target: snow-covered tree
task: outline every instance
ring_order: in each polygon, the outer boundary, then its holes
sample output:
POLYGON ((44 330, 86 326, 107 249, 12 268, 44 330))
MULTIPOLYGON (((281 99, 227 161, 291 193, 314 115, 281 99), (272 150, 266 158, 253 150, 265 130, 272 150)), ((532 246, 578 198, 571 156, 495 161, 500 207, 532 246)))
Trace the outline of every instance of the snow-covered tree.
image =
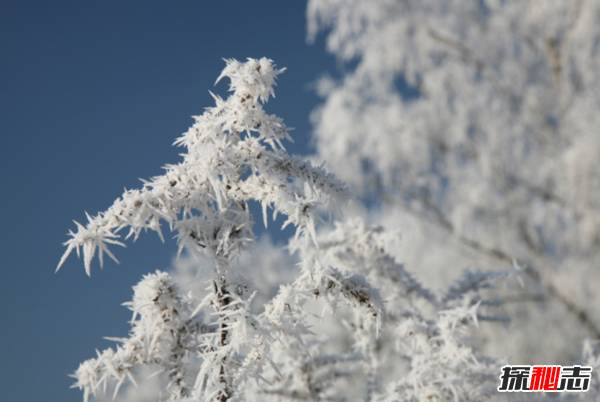
MULTIPOLYGON (((476 338, 484 321, 506 322, 493 288, 499 281, 509 286, 524 272, 518 265, 503 271, 464 271, 458 280, 437 291, 427 288, 395 257, 399 233, 354 217, 342 218, 338 212, 351 196, 345 184, 321 168, 286 153, 282 141, 291 139, 281 118, 266 114, 262 107, 272 95, 276 77, 284 70, 277 70, 270 59, 240 61, 230 60, 219 78, 229 77, 232 94, 225 100, 215 96, 216 106, 206 110, 176 143, 187 148, 181 163, 167 166, 165 174, 145 183, 141 190, 128 190, 106 210, 72 232, 59 268, 72 251, 82 252, 87 275, 97 250, 101 265, 104 253, 115 259, 108 244, 124 245, 118 239, 120 230, 129 227, 128 238, 150 228, 162 237, 161 222, 175 233, 187 267, 170 274, 158 271, 147 275, 134 288, 133 301, 124 304, 133 311, 132 329, 128 338, 110 338, 120 345, 97 353, 97 357, 83 362, 73 376, 85 399, 100 397, 110 388, 115 396, 126 381, 143 389, 137 397, 130 397, 131 387, 127 389, 128 400, 207 401, 337 401, 348 400, 385 401, 475 401, 502 399, 496 390, 502 359, 481 355, 476 338), (269 209, 288 218, 284 225, 296 225, 296 233, 289 246, 295 257, 282 258, 267 241, 256 244, 249 202, 259 202, 266 226, 269 209), (198 271, 204 268, 202 286, 189 285, 190 261, 196 261, 198 271), (333 213, 336 223, 318 228, 317 223, 333 213)), ((597 354, 590 343, 585 353, 588 364, 599 365, 597 354)))
POLYGON ((457 268, 468 266, 503 269, 515 258, 524 266, 525 290, 507 295, 515 319, 510 337, 500 330, 488 334, 488 350, 502 351, 522 363, 533 359, 554 364, 568 361, 578 355, 584 337, 600 338, 600 271, 596 268, 600 255, 600 48, 600 2, 593 0, 522 1, 518 0, 310 0, 308 6, 309 40, 321 30, 327 30, 327 47, 347 69, 340 79, 322 78, 317 85, 326 102, 314 114, 317 160, 326 160, 330 169, 349 184, 354 193, 381 209, 371 208, 371 219, 385 221, 389 228, 400 228, 406 233, 402 258, 434 286, 442 286, 457 268))

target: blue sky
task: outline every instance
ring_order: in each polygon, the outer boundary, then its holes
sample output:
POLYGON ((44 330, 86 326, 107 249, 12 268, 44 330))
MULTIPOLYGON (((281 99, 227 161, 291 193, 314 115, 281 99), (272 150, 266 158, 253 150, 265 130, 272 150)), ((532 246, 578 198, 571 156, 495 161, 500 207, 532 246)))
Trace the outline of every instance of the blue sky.
POLYGON ((74 382, 69 376, 81 361, 95 356, 95 350, 113 346, 103 336, 126 336, 131 312, 120 304, 131 299, 132 287, 146 273, 168 267, 176 251, 173 239, 163 245, 155 234, 142 235, 136 243, 128 242, 128 249, 112 248, 121 264, 106 261, 103 271, 94 260, 91 279, 85 275, 82 261, 72 255, 57 274, 53 273, 64 250, 63 244, 73 219, 85 223, 84 210, 94 214, 109 207, 125 188, 141 187, 139 179, 160 175, 165 164, 178 162, 181 150, 171 145, 192 123, 191 117, 214 103, 207 90, 227 96, 228 82, 212 86, 225 65, 223 58, 267 57, 288 70, 279 78, 275 98, 265 108, 281 117, 292 128, 296 144, 287 148, 292 153, 307 155, 310 129, 309 113, 320 101, 309 85, 322 73, 336 74, 336 61, 326 53, 322 36, 311 47, 305 43, 305 1, 183 1, 173 2, 143 1, 49 1, 5 0, 0 3, 0 153, 3 217, 1 247, 3 265, 0 298, 4 320, 1 333, 0 396, 5 401, 82 401, 82 392, 68 387, 74 382))

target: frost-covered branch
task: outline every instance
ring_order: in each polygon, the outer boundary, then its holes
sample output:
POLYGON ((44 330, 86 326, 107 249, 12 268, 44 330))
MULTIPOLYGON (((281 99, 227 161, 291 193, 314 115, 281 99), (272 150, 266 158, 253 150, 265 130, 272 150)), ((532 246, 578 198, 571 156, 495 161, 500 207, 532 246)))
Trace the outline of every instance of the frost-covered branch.
POLYGON ((226 101, 214 95, 217 106, 207 109, 203 115, 195 117, 196 123, 175 143, 187 147, 184 161, 176 165, 167 165, 165 175, 155 177, 140 190, 127 190, 108 210, 88 219, 86 227, 77 223, 78 232, 70 232, 71 239, 66 242, 67 249, 59 264, 59 269, 74 248, 78 254, 82 246, 86 273, 90 274, 91 262, 97 250, 102 264, 104 251, 116 260, 106 244, 124 244, 116 240, 121 229, 130 227, 129 236, 137 238, 141 231, 149 229, 155 231, 163 238, 160 221, 167 222, 171 231, 176 231, 180 249, 186 246, 222 261, 227 261, 237 256, 250 245, 254 238, 252 227, 253 222, 248 209, 248 202, 254 200, 262 203, 265 223, 267 207, 273 208, 275 215, 282 213, 288 217, 286 224, 295 224, 298 228, 298 234, 305 232, 315 239, 315 222, 319 219, 317 209, 321 203, 329 207, 347 198, 349 194, 344 184, 323 170, 285 154, 282 141, 290 138, 285 125, 280 118, 265 113, 261 105, 273 95, 274 80, 283 70, 276 70, 271 61, 264 58, 241 63, 231 59, 219 78, 230 77, 232 94, 226 101))
MULTIPOLYGON (((180 251, 185 247, 208 257, 211 272, 204 298, 192 309, 191 300, 181 296, 167 274, 160 273, 146 277, 135 289, 134 301, 128 305, 143 318, 135 322, 131 338, 119 340, 124 344, 115 351, 110 349, 83 363, 75 375, 86 399, 111 379, 116 379, 115 395, 125 379, 134 380, 133 371, 137 366, 159 365, 168 375, 170 401, 188 397, 198 401, 225 401, 242 397, 247 381, 268 382, 262 374, 265 364, 276 367, 270 351, 275 341, 271 330, 283 337, 294 336, 267 319, 260 318, 251 312, 252 293, 243 273, 229 263, 253 243, 253 220, 247 202, 256 201, 262 204, 265 226, 268 207, 288 217, 284 225, 292 224, 297 227, 296 241, 317 241, 316 224, 320 219, 320 208, 334 212, 350 195, 345 185, 323 169, 285 153, 282 140, 291 140, 282 119, 264 113, 262 106, 272 95, 276 76, 284 70, 276 70, 271 61, 265 58, 241 63, 231 59, 219 78, 230 77, 232 95, 226 100, 214 96, 217 105, 196 118, 196 123, 175 143, 188 148, 182 163, 166 166, 166 173, 145 183, 142 189, 126 191, 108 210, 88 219, 87 227, 77 223, 78 232, 72 232, 59 267, 73 250, 83 249, 84 265, 89 276, 91 262, 97 250, 102 264, 104 251, 115 259, 106 244, 123 244, 116 239, 120 230, 129 226, 129 237, 151 228, 162 238, 160 223, 164 220, 177 235, 180 251), (198 366, 182 361, 191 355, 198 366), (195 381, 190 381, 190 375, 196 375, 195 381)), ((380 326, 382 303, 377 294, 361 277, 330 268, 321 270, 313 290, 322 292, 333 307, 341 296, 380 326)))
POLYGON ((136 370, 143 366, 153 366, 167 375, 169 382, 167 388, 173 400, 190 395, 191 387, 188 370, 184 360, 204 350, 201 340, 203 335, 213 333, 218 330, 215 326, 204 322, 203 315, 192 316, 192 311, 196 304, 193 298, 180 295, 177 286, 166 273, 157 270, 156 274, 147 274, 134 289, 133 301, 124 304, 133 311, 132 328, 129 338, 106 338, 122 343, 114 350, 110 348, 98 353, 98 357, 83 362, 73 376, 78 380, 73 386, 84 390, 84 401, 88 401, 89 395, 104 391, 111 380, 117 382, 113 393, 116 395, 124 381, 129 380, 137 385, 134 378, 136 370))

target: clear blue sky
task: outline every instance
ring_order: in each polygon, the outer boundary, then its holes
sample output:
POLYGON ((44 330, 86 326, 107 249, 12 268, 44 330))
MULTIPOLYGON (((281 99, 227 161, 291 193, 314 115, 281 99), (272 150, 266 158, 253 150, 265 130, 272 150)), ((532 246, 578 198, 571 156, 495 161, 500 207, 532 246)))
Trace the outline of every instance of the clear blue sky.
POLYGON ((297 130, 291 132, 297 144, 288 148, 294 154, 309 154, 310 113, 320 100, 308 87, 321 73, 336 74, 336 61, 325 52, 322 36, 311 47, 305 43, 305 1, 297 1, 54 1, 3 0, 0 4, 0 143, 2 227, 1 231, 2 275, 0 294, 3 322, 1 330, 0 399, 7 401, 82 401, 82 391, 68 388, 74 381, 67 376, 84 360, 95 356, 95 350, 113 346, 103 336, 126 336, 131 312, 120 304, 131 299, 132 287, 145 273, 168 267, 176 251, 173 239, 164 246, 153 232, 125 248, 113 248, 122 264, 107 261, 103 271, 94 260, 91 279, 85 275, 82 261, 72 255, 57 274, 53 273, 64 250, 63 244, 73 219, 85 223, 84 210, 93 213, 107 209, 125 188, 140 187, 139 179, 161 174, 163 165, 180 161, 179 150, 170 144, 193 123, 191 117, 214 103, 207 90, 227 96, 228 82, 212 87, 224 64, 222 58, 268 57, 287 70, 279 79, 275 98, 265 107, 297 130))

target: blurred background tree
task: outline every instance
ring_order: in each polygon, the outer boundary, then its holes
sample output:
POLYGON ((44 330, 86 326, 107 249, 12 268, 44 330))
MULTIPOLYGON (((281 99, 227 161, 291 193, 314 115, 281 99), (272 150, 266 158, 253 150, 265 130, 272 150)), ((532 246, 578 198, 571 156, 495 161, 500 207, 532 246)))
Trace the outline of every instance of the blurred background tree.
POLYGON ((488 334, 487 350, 511 356, 516 363, 565 363, 578 357, 583 337, 600 338, 599 262, 600 258, 600 23, 600 2, 555 0, 542 2, 487 0, 476 1, 310 0, 307 13, 309 41, 325 31, 328 51, 334 54, 345 71, 339 78, 323 77, 317 86, 325 102, 314 112, 316 159, 322 160, 370 206, 367 214, 389 227, 401 228, 404 243, 397 255, 426 283, 441 287, 457 270, 468 266, 486 269, 508 267, 514 258, 525 267, 526 286, 522 291, 503 294, 512 321, 510 334, 495 330, 488 334))

